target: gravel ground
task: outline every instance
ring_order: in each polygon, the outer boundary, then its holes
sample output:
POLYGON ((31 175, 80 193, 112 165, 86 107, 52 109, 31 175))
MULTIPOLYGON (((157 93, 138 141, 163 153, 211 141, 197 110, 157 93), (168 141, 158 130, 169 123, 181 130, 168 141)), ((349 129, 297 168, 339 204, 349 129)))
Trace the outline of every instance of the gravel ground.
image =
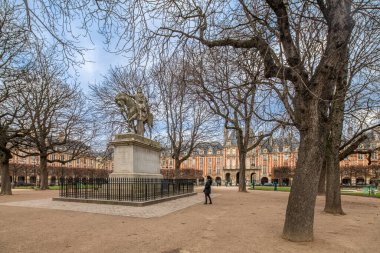
POLYGON ((15 252, 148 252, 182 253, 189 252, 332 252, 378 252, 380 245, 380 199, 349 196, 342 196, 345 216, 336 216, 323 213, 324 197, 318 197, 315 213, 315 240, 310 243, 295 243, 286 241, 281 238, 288 193, 280 192, 255 191, 247 193, 238 193, 236 187, 213 187, 213 205, 203 205, 203 198, 201 194, 187 199, 181 199, 148 207, 126 207, 113 213, 107 213, 112 207, 96 207, 96 204, 75 204, 80 206, 73 208, 70 203, 64 203, 65 208, 58 208, 50 199, 57 196, 57 191, 16 190, 12 196, 0 196, 0 253, 15 252), (139 216, 135 214, 144 212, 145 216, 139 216), (107 210, 101 214, 95 210, 107 210))

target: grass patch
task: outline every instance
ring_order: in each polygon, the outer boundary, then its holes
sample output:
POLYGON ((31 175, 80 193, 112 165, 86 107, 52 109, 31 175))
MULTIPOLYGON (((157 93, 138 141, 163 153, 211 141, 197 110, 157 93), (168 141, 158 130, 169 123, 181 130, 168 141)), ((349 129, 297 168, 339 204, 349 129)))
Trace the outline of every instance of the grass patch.
MULTIPOLYGON (((32 189, 39 190, 39 188, 35 188, 35 186, 18 186, 15 188, 13 189, 32 189)), ((60 186, 48 186, 48 189, 51 190, 59 190, 60 186)))
MULTIPOLYGON (((270 191, 274 191, 274 187, 272 186, 255 186, 254 190, 270 191)), ((288 192, 290 192, 290 187, 277 187, 277 191, 288 192)), ((250 187, 249 189, 251 189, 250 187)))
POLYGON ((13 189, 34 189, 34 186, 17 186, 13 189))
MULTIPOLYGON (((359 196, 364 197, 373 197, 380 198, 380 192, 378 192, 374 195, 370 194, 372 195, 369 196, 368 193, 360 192, 351 192, 341 191, 341 194, 344 195, 359 196)), ((274 191, 274 187, 270 186, 255 186, 255 190, 270 191, 274 191)), ((277 190, 279 191, 286 192, 290 192, 291 187, 278 187, 277 190)), ((250 187, 249 190, 252 190, 250 187)))
POLYGON ((60 186, 49 186, 49 188, 48 186, 49 190, 59 190, 60 188, 60 186))
POLYGON ((349 195, 354 196, 369 197, 373 197, 380 198, 380 192, 375 193, 375 195, 368 195, 368 193, 358 192, 341 192, 341 195, 349 195))

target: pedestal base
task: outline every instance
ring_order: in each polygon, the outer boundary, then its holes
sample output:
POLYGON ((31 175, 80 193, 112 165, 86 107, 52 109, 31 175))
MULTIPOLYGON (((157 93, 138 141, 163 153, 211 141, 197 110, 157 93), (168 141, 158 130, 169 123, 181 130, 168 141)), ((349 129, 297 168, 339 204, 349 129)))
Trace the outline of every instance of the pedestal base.
POLYGON ((120 135, 116 135, 114 140, 110 144, 114 147, 113 168, 113 173, 110 174, 110 177, 146 178, 164 178, 160 173, 160 154, 161 148, 159 143, 136 134, 122 134, 120 135))

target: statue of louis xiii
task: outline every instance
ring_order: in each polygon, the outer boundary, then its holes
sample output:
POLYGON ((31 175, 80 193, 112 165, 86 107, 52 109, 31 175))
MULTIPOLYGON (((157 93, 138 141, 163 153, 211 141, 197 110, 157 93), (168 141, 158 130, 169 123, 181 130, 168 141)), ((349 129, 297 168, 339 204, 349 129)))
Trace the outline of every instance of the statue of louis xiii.
POLYGON ((116 95, 115 101, 128 125, 128 130, 133 132, 139 135, 144 136, 144 125, 147 124, 151 136, 151 132, 153 125, 153 116, 150 112, 148 104, 147 99, 144 95, 141 88, 138 88, 136 95, 130 95, 126 93, 120 93, 116 95))

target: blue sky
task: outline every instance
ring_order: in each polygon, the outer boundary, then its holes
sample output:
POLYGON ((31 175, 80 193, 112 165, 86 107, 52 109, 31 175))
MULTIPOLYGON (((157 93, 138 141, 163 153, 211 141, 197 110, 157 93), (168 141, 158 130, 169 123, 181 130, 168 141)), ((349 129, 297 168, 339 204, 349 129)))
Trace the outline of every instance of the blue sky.
POLYGON ((106 51, 106 45, 102 42, 103 38, 95 32, 92 35, 92 42, 87 38, 83 38, 80 44, 82 46, 89 49, 85 54, 85 59, 87 62, 79 68, 77 70, 79 75, 78 79, 84 92, 88 94, 89 89, 88 88, 90 84, 98 83, 102 81, 102 76, 106 74, 111 66, 122 65, 126 65, 127 58, 106 51))

